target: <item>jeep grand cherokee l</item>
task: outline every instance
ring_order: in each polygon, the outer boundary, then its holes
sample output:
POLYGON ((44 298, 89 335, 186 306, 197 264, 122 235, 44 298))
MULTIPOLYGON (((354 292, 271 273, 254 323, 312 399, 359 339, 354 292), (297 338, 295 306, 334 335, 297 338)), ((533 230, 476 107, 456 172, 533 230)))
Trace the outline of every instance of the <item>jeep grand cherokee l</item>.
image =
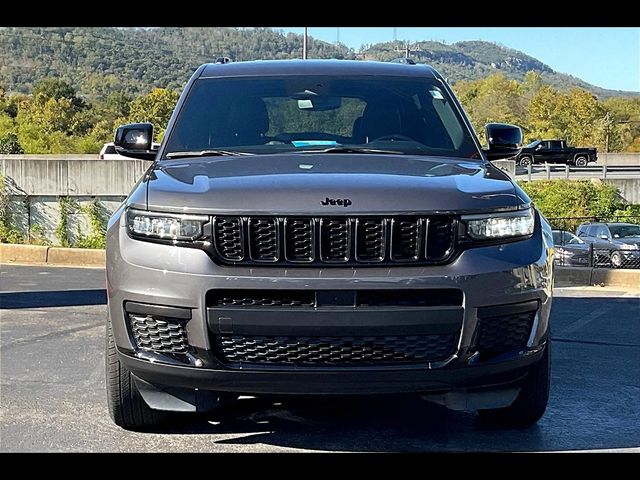
MULTIPOLYGON (((198 67, 182 93, 158 151, 152 149, 152 125, 134 124, 118 127, 114 142, 121 154, 154 161, 109 222, 107 238, 108 321, 106 366, 109 411, 116 424, 134 430, 162 424, 167 412, 204 412, 237 395, 323 395, 413 393, 451 408, 475 411, 501 422, 524 425, 537 421, 545 410, 549 392, 550 348, 548 326, 552 290, 553 240, 550 227, 525 194, 504 172, 488 162, 469 122, 447 83, 430 66, 378 62, 305 60, 209 64, 198 67)), ((489 124, 487 135, 492 156, 512 156, 523 135, 517 126, 489 124)))

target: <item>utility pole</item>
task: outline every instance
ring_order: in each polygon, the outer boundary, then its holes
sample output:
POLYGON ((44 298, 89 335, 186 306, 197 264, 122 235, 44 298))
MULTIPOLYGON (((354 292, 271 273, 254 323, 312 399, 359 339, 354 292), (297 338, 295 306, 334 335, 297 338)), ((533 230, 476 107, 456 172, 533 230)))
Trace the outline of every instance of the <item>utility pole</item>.
POLYGON ((303 60, 306 60, 307 58, 307 53, 308 31, 308 27, 304 27, 303 44, 303 60))
POLYGON ((393 27, 393 41, 396 42, 397 40, 397 27, 393 27))
POLYGON ((339 45, 340 43, 340 27, 336 27, 336 45, 339 45))
POLYGON ((403 49, 396 48, 395 51, 404 53, 405 58, 408 59, 411 53, 421 52, 420 51, 422 50, 419 48, 411 48, 409 43, 405 41, 405 45, 403 49))
POLYGON ((610 129, 611 125, 610 112, 607 112, 605 116, 605 149, 608 154, 610 151, 610 129))

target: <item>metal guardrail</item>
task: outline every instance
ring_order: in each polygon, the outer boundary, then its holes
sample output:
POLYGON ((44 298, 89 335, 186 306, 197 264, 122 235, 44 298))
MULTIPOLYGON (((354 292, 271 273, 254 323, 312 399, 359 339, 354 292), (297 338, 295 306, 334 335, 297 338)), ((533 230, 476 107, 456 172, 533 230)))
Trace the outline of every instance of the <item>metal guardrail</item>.
MULTIPOLYGON (((618 237, 607 240, 597 237, 585 235, 578 237, 583 243, 578 243, 569 235, 561 234, 556 244, 555 261, 556 265, 595 268, 623 268, 640 269, 640 237, 618 237)), ((640 216, 611 216, 609 217, 574 217, 552 218, 547 219, 555 230, 562 232, 569 232, 577 236, 578 225, 586 223, 627 223, 640 225, 640 216)))
POLYGON ((547 180, 551 180, 553 172, 564 172, 564 179, 569 179, 572 173, 600 173, 599 179, 606 179, 609 174, 623 173, 640 175, 640 166, 607 165, 578 167, 573 165, 557 164, 551 164, 545 163, 545 164, 521 166, 516 166, 516 176, 527 175, 527 180, 531 181, 533 174, 545 172, 547 180))

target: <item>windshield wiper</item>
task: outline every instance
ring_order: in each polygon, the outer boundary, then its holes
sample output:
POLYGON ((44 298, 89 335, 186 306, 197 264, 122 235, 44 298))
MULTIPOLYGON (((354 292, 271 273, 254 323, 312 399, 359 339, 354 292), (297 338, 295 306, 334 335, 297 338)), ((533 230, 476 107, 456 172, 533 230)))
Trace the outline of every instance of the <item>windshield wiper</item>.
POLYGON ((369 153, 376 154, 374 153, 385 154, 404 154, 404 152, 393 150, 375 149, 363 147, 339 146, 322 149, 318 149, 300 150, 301 153, 369 153))
POLYGON ((202 150, 200 151, 194 151, 172 152, 168 153, 166 157, 171 159, 180 158, 202 156, 248 156, 253 155, 252 153, 235 151, 221 150, 202 150))

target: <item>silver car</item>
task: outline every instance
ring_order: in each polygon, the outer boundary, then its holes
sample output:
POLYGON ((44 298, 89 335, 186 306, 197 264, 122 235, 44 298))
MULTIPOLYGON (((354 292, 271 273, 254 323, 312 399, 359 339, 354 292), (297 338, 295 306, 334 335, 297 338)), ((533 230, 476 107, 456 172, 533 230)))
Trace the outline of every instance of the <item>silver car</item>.
POLYGON ((487 125, 489 151, 483 151, 463 110, 444 79, 429 66, 379 62, 306 60, 205 64, 197 69, 183 91, 159 149, 152 149, 153 127, 145 123, 119 126, 114 142, 119 153, 153 162, 109 223, 107 237, 108 336, 106 362, 109 411, 116 424, 139 430, 162 424, 167 412, 206 412, 241 395, 347 395, 412 393, 453 409, 474 411, 501 423, 527 425, 540 419, 547 405, 550 375, 549 317, 553 283, 553 240, 550 226, 518 185, 486 159, 513 156, 522 141, 521 129, 508 124, 487 125))

